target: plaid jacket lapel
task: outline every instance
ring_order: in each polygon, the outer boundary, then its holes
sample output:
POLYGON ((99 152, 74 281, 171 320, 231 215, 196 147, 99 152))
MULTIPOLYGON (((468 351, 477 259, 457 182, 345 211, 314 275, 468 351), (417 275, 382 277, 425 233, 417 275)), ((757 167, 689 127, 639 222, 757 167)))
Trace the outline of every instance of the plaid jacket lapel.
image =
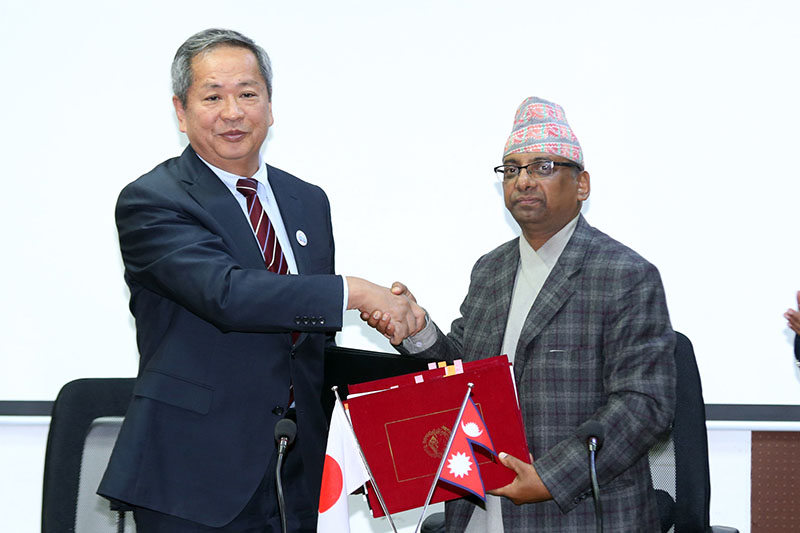
POLYGON ((498 264, 495 269, 487 269, 486 273, 491 273, 493 280, 487 280, 487 285, 492 288, 486 306, 487 334, 483 357, 500 355, 509 313, 515 280, 519 264, 519 247, 518 238, 507 244, 510 249, 499 257, 498 264))
POLYGON ((473 279, 470 289, 477 297, 472 303, 483 312, 483 323, 471 325, 464 333, 465 337, 464 346, 475 347, 465 352, 468 360, 479 359, 499 355, 503 347, 503 337, 508 319, 508 310, 511 305, 511 296, 514 290, 514 282, 519 264, 519 243, 517 238, 504 244, 501 248, 501 253, 485 257, 490 263, 480 267, 480 276, 473 279))
POLYGON ((519 383, 526 363, 530 354, 529 346, 549 323, 575 290, 571 280, 572 276, 580 270, 588 246, 592 238, 591 233, 592 229, 580 214, 575 231, 544 284, 533 305, 527 317, 521 332, 515 359, 515 377, 519 383))

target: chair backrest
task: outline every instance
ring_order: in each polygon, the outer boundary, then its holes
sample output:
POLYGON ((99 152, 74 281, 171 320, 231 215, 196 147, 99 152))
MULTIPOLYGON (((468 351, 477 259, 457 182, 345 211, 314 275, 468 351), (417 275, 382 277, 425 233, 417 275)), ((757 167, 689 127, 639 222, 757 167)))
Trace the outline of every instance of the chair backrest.
POLYGON ((132 396, 134 378, 94 378, 76 380, 64 385, 54 402, 46 450, 42 507, 42 533, 71 532, 100 533, 104 531, 135 531, 132 519, 118 524, 119 514, 110 509, 109 502, 95 494, 115 441, 120 425, 132 396))
POLYGON ((650 464, 653 486, 656 490, 662 522, 662 531, 678 533, 705 532, 709 530, 710 479, 709 470, 705 410, 700 377, 691 341, 683 334, 676 332, 677 338, 675 357, 677 375, 676 382, 676 408, 672 431, 650 450, 650 464))

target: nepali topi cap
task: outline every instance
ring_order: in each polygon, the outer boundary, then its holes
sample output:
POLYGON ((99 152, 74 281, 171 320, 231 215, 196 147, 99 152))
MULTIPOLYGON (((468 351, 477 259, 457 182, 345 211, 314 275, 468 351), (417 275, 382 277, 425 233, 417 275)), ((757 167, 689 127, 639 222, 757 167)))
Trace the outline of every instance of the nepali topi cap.
POLYGON ((520 153, 543 152, 564 157, 583 166, 583 156, 580 144, 568 123, 563 108, 558 104, 536 97, 528 97, 518 108, 515 115, 512 131, 506 143, 503 156, 520 153))

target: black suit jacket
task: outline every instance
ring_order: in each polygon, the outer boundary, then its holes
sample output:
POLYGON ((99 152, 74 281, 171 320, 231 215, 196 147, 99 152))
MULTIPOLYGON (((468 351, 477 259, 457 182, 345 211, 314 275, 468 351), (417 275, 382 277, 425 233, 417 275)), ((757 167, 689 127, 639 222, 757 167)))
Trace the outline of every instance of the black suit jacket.
POLYGON ((795 342, 794 346, 795 356, 797 361, 800 362, 800 335, 796 335, 795 338, 795 342))
POLYGON ((131 292, 130 308, 136 320, 140 367, 134 396, 98 493, 107 497, 213 526, 225 525, 241 511, 275 461, 274 427, 287 406, 289 383, 293 384, 297 410, 298 435, 293 453, 302 458, 302 479, 289 481, 286 490, 304 492, 309 512, 316 511, 324 455, 326 422, 320 402, 324 348, 342 324, 343 280, 334 274, 334 248, 328 199, 322 190, 276 168, 268 167, 269 179, 289 235, 300 275, 277 275, 267 271, 248 222, 235 198, 189 146, 179 158, 168 160, 126 187, 119 196, 116 215, 126 280, 131 292), (302 247, 294 237, 298 229, 306 233, 307 245, 302 247), (302 332, 296 344, 290 339, 292 330, 302 332))

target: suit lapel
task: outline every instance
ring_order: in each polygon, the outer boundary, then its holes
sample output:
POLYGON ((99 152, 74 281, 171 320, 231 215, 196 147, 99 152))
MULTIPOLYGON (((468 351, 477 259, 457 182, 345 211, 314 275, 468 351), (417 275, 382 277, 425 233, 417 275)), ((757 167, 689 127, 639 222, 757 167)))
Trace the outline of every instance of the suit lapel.
MULTIPOLYGON (((187 192, 218 224, 216 230, 231 247, 233 256, 239 261, 244 268, 265 269, 264 258, 253 235, 253 231, 249 221, 243 214, 240 206, 227 187, 221 181, 197 156, 189 145, 181 156, 180 162, 184 167, 182 182, 187 192)), ((295 196, 286 192, 282 176, 273 180, 273 176, 280 173, 269 167, 270 184, 276 196, 287 233, 292 235, 297 224, 293 217, 299 211, 293 202, 300 202, 295 196)), ((298 266, 298 270, 302 273, 301 257, 292 240, 292 247, 298 266)), ((304 341, 308 334, 303 332, 297 340, 298 345, 304 341)))
POLYGON ((211 170, 197 156, 189 145, 180 158, 180 163, 185 168, 181 173, 183 185, 190 196, 215 220, 218 225, 215 229, 231 247, 233 256, 246 268, 264 268, 264 261, 252 232, 249 222, 243 214, 240 206, 229 190, 211 170))
POLYGON ((296 238, 298 230, 302 231, 305 217, 302 200, 294 191, 289 180, 283 171, 267 165, 270 186, 274 194, 298 269, 299 274, 306 273, 307 261, 306 247, 299 245, 296 238))
POLYGON ((486 306, 482 324, 479 330, 488 330, 486 335, 481 334, 476 340, 476 358, 485 357, 500 354, 504 337, 519 260, 519 243, 517 238, 505 244, 494 265, 490 264, 480 270, 484 276, 473 282, 486 290, 482 299, 486 306))
POLYGON ((528 347, 542 331, 566 302, 575 289, 571 279, 581 268, 588 245, 591 240, 591 228, 581 214, 575 230, 569 241, 538 295, 528 315, 521 331, 515 358, 515 376, 519 384, 526 363, 530 355, 528 347))
MULTIPOLYGON (((303 202, 293 189, 291 181, 286 173, 274 167, 267 165, 269 183, 275 197, 294 257, 299 274, 307 273, 308 246, 301 246, 296 238, 298 231, 303 231, 303 224, 306 219, 306 211, 303 206, 303 202)), ((301 332, 295 343, 297 347, 305 341, 309 334, 305 332, 301 332)))

